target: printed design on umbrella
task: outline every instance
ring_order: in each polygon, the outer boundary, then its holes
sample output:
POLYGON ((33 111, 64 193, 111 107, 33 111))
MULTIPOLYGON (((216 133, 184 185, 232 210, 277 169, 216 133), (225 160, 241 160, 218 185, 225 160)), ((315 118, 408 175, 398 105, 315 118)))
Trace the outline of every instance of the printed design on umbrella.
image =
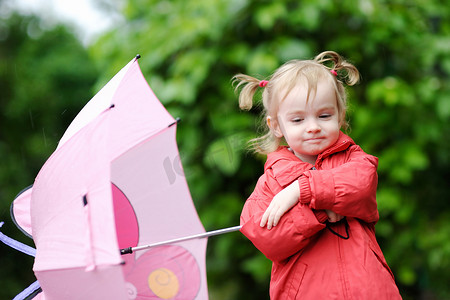
POLYGON ((195 259, 191 253, 181 246, 170 245, 168 246, 160 246, 147 251, 137 259, 130 273, 125 276, 127 282, 128 294, 131 299, 194 299, 199 291, 200 283, 200 269, 195 259))
MULTIPOLYGON (((199 291, 201 274, 198 264, 193 255, 183 247, 174 245, 155 247, 147 251, 136 260, 135 253, 123 256, 124 261, 123 270, 126 282, 127 292, 129 299, 194 299, 199 291)), ((124 193, 112 182, 112 190, 117 236, 119 247, 123 248, 127 246, 137 246, 139 238, 139 226, 137 218, 131 203, 124 193)))

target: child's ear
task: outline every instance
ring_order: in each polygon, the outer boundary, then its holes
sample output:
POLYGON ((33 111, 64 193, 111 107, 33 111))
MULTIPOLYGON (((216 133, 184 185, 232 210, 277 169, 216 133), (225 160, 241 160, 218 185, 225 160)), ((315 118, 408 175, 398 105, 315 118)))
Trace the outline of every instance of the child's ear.
POLYGON ((283 136, 282 131, 281 131, 278 123, 277 120, 269 116, 268 115, 267 120, 266 118, 267 124, 270 129, 274 134, 277 138, 282 138, 283 136))

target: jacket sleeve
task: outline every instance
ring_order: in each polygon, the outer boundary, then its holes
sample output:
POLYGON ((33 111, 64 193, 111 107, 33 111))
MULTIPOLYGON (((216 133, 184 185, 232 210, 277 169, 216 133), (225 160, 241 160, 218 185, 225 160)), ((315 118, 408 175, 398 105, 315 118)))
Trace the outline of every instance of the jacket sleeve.
POLYGON ((300 191, 300 203, 307 205, 312 209, 321 210, 327 209, 344 216, 358 218, 368 223, 377 222, 379 217, 376 200, 376 192, 378 179, 377 172, 378 159, 363 152, 359 146, 354 145, 351 148, 345 163, 330 169, 324 170, 312 170, 305 172, 303 176, 299 178, 300 191))
POLYGON ((281 261, 293 255, 307 246, 314 235, 326 227, 324 223, 327 219, 327 214, 323 211, 314 211, 306 205, 300 204, 296 205, 283 216, 277 226, 269 230, 265 227, 260 227, 260 222, 263 214, 272 200, 273 196, 262 193, 258 193, 256 188, 255 191, 246 202, 243 209, 240 220, 242 227, 241 232, 269 259, 273 261, 281 261))

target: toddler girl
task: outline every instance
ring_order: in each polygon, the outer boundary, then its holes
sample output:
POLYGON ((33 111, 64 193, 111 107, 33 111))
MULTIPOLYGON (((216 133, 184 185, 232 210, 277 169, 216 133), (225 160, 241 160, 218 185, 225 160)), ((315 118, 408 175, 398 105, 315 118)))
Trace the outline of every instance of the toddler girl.
POLYGON ((236 89, 242 88, 239 97, 240 108, 249 110, 252 106, 254 95, 258 89, 264 88, 262 96, 267 134, 253 141, 253 149, 260 153, 267 154, 263 175, 259 178, 254 191, 245 203, 241 216, 242 233, 268 258, 273 262, 270 287, 270 299, 401 299, 393 277, 375 237, 374 225, 379 219, 376 201, 377 175, 377 158, 366 153, 339 129, 345 128, 346 98, 344 84, 353 85, 359 81, 359 71, 335 52, 329 51, 320 54, 312 60, 293 60, 278 68, 268 81, 240 74, 233 77, 238 83, 236 89))

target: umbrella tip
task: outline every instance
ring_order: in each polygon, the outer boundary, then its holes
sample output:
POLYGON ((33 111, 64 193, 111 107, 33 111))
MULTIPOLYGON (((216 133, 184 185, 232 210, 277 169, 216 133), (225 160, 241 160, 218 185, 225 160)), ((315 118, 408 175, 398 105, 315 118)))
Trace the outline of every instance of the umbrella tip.
POLYGON ((170 126, 167 127, 170 127, 174 125, 179 123, 181 120, 178 116, 175 120, 176 121, 168 125, 170 126))
POLYGON ((140 56, 142 55, 138 54, 136 55, 136 59, 138 59, 142 57, 140 56))
POLYGON ((127 247, 129 248, 120 249, 120 251, 121 255, 128 254, 132 254, 133 252, 133 251, 132 247, 127 247))

